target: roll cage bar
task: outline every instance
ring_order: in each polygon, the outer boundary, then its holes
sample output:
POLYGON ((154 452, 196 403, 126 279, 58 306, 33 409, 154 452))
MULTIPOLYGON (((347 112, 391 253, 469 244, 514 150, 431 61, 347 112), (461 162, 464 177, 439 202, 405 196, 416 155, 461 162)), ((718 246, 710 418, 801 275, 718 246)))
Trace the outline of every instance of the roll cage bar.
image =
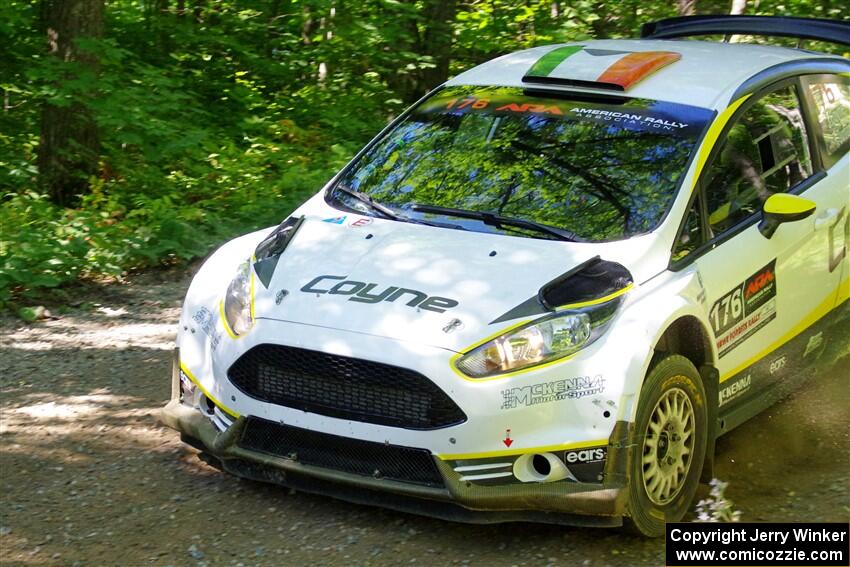
POLYGON ((724 35, 726 40, 733 34, 788 37, 821 41, 846 45, 850 45, 850 21, 811 18, 775 16, 721 15, 697 15, 676 17, 643 24, 641 28, 641 39, 667 39, 707 35, 724 35))

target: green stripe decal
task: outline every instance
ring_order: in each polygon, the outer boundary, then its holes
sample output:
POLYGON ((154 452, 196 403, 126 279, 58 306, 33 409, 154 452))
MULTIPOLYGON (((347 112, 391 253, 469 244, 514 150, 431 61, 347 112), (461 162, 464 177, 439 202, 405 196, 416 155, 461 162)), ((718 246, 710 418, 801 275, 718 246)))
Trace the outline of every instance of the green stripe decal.
POLYGON ((565 60, 576 53, 582 50, 584 46, 565 46, 552 50, 537 60, 525 76, 547 77, 551 72, 565 60))

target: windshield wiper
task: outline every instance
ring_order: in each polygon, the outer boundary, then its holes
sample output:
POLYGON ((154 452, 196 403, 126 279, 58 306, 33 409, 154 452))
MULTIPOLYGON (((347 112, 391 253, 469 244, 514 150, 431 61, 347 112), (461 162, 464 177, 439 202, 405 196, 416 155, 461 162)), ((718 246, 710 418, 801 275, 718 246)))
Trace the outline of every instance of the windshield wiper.
POLYGON ((365 204, 371 209, 380 213, 387 218, 399 221, 408 222, 412 220, 395 212, 391 209, 373 200, 369 195, 342 185, 337 185, 336 189, 352 197, 365 204))
POLYGON ((398 213, 386 206, 373 200, 369 195, 342 185, 339 185, 335 188, 363 203, 373 210, 378 212, 387 218, 398 221, 437 227, 456 229, 463 229, 463 227, 458 225, 425 221, 420 219, 414 219, 398 213))
POLYGON ((579 242, 583 240, 575 234, 569 231, 541 223, 529 220, 504 216, 487 212, 452 208, 426 204, 414 204, 409 208, 418 212, 440 214, 470 219, 479 220, 485 224, 499 228, 505 226, 517 227, 548 234, 564 241, 579 242))

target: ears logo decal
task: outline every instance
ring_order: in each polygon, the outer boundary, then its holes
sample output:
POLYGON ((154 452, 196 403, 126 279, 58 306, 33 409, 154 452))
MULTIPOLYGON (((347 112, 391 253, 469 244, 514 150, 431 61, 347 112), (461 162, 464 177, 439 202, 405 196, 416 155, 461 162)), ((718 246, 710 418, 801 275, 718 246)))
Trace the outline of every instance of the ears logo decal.
POLYGON ((348 216, 344 216, 328 218, 327 219, 323 219, 322 222, 330 223, 335 224, 343 224, 347 217, 348 216))

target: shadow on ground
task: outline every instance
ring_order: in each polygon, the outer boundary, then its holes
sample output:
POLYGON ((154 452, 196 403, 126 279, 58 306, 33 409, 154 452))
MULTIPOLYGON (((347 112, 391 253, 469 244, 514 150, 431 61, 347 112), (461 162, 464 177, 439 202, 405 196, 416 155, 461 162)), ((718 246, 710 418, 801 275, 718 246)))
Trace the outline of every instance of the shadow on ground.
MULTIPOLYGON (((592 530, 528 524, 481 526, 462 525, 350 504, 229 477, 198 461, 194 451, 182 445, 174 432, 159 425, 154 417, 169 395, 170 345, 187 279, 148 282, 142 278, 101 298, 100 305, 65 315, 59 320, 27 326, 8 318, 0 319, 3 332, 0 341, 0 501, 0 555, 3 565, 404 565, 663 565, 663 542, 631 537, 618 530, 592 530)), ((730 483, 728 494, 747 520, 846 521, 850 518, 850 419, 848 358, 811 379, 799 392, 718 441, 718 476, 730 483)))

